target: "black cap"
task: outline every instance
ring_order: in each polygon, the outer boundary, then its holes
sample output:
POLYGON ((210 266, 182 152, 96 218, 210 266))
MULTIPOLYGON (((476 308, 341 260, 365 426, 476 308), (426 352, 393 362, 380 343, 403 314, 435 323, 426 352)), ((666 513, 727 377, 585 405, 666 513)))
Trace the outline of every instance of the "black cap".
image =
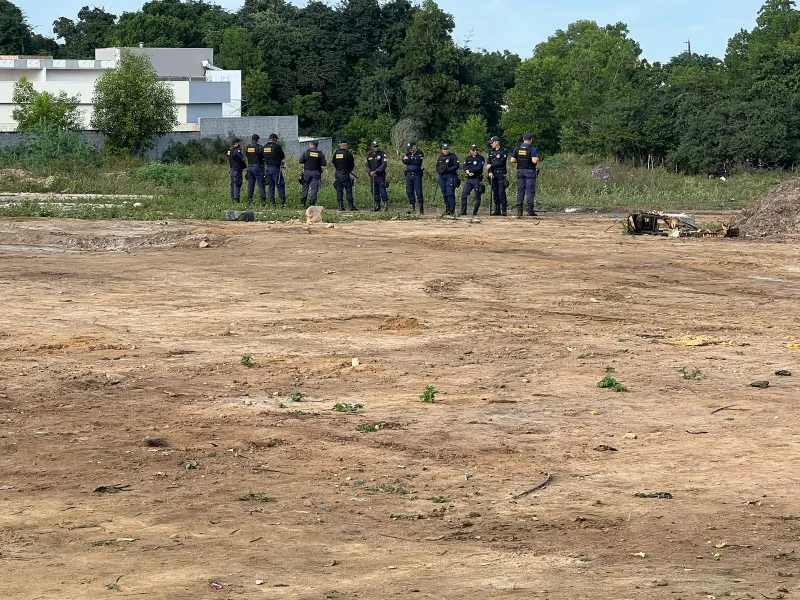
POLYGON ((260 138, 261 137, 257 134, 253 134, 251 137, 252 140, 254 141, 258 141, 260 138))
POLYGON ((308 143, 309 145, 313 145, 317 146, 319 144, 318 140, 314 139, 315 140, 309 140, 308 143))
POLYGON ((489 142, 491 143, 496 142, 500 142, 500 138, 498 136, 494 136, 490 138, 489 142))
POLYGON ((417 142, 413 140, 412 140, 407 143, 408 148, 418 145, 417 144, 417 142))
POLYGON ((278 138, 277 134, 273 133, 271 133, 268 138, 270 140, 277 140, 278 138))
POLYGON ((235 136, 232 140, 232 144, 240 143, 240 138, 236 137, 235 136))
POLYGON ((371 143, 371 147, 378 147, 379 145, 380 144, 376 141, 372 141, 371 143))
POLYGON ((531 133, 527 133, 523 134, 523 140, 530 141, 532 141, 533 137, 533 134, 531 133))
POLYGON ((348 140, 343 138, 344 139, 340 139, 339 144, 340 145, 349 144, 348 140))
POLYGON ((441 149, 450 149, 450 145, 447 143, 443 143, 441 147, 441 149))
POLYGON ((473 144, 470 149, 473 150, 477 150, 480 148, 477 145, 473 144))

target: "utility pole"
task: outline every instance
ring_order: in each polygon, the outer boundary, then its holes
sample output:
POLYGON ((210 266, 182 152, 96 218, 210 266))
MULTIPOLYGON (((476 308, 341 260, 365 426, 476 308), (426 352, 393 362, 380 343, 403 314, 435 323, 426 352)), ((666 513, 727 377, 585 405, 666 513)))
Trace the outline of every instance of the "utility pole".
POLYGON ((688 41, 684 42, 687 47, 687 52, 689 57, 691 58, 692 56, 691 46, 691 42, 690 40, 686 40, 688 41))

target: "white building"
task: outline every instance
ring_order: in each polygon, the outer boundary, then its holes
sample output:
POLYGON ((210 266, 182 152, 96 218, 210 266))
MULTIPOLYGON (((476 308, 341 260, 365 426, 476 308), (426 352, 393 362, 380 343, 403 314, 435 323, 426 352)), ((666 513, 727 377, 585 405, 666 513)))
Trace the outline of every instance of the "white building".
MULTIPOLYGON (((166 81, 173 90, 178 112, 178 130, 194 130, 200 118, 241 117, 241 72, 221 70, 213 66, 213 49, 155 48, 128 48, 129 51, 149 55, 160 80, 166 81)), ((95 60, 55 60, 50 57, 16 56, 0 56, 0 130, 13 130, 17 126, 11 115, 14 107, 12 100, 14 84, 24 75, 31 81, 37 91, 57 94, 62 91, 71 96, 79 96, 85 126, 88 130, 93 109, 92 100, 95 82, 103 70, 115 68, 120 58, 121 48, 95 49, 95 60)))

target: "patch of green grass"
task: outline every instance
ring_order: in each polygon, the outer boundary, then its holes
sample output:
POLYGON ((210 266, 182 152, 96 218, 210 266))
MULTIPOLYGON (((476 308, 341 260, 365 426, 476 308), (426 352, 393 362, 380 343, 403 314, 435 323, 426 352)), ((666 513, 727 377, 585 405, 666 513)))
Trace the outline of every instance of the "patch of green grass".
POLYGON ((690 371, 685 367, 678 368, 678 372, 682 375, 683 379, 689 380, 699 378, 702 374, 702 370, 696 369, 690 371))
POLYGON ((290 407, 282 402, 281 401, 278 405, 278 408, 282 408, 283 409, 288 408, 290 407))
POLYGON ((298 392, 294 392, 289 395, 289 399, 294 402, 302 402, 307 396, 307 394, 302 392, 296 391, 298 392))
POLYGON ((144 181, 150 181, 166 185, 191 183, 193 177, 190 171, 185 167, 178 165, 171 165, 159 163, 154 163, 140 167, 134 172, 134 176, 137 180, 144 181))
POLYGON ((435 387, 431 385, 427 385, 424 391, 420 396, 421 402, 426 403, 436 403, 436 394, 438 391, 435 387))
POLYGON ((355 413, 362 409, 363 409, 363 404, 358 403, 354 404, 342 403, 336 403, 331 409, 338 412, 349 413, 355 413))
POLYGON ((266 503, 277 502, 276 498, 268 496, 261 492, 256 492, 250 491, 249 493, 238 499, 241 501, 249 501, 262 503, 266 503))
POLYGON ((316 414, 308 411, 298 410, 293 410, 288 412, 288 414, 298 417, 309 416, 316 414))
POLYGON ((385 423, 377 423, 375 424, 361 424, 357 425, 356 430, 363 433, 375 432, 380 430, 384 427, 385 423))
POLYGON ((251 368, 254 367, 254 363, 252 361, 252 356, 248 354, 246 354, 242 356, 239 363, 247 368, 251 368))
POLYGON ((597 383, 597 387, 611 390, 615 392, 628 392, 627 388, 622 385, 613 375, 615 371, 614 367, 607 366, 605 376, 597 383))
POLYGON ((743 351, 737 350, 736 349, 735 354, 739 356, 744 356, 745 353, 743 351))
POLYGON ((594 354, 592 353, 588 353, 584 354, 581 354, 577 356, 577 359, 582 360, 594 357, 594 354))
POLYGON ((428 499, 434 503, 439 503, 441 504, 450 502, 450 499, 446 497, 442 496, 435 496, 437 497, 432 497, 428 499))

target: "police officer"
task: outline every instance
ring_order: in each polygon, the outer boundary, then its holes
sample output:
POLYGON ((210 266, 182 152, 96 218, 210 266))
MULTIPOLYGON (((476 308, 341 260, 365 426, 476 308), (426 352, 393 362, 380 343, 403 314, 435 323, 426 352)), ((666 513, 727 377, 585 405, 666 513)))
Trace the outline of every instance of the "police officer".
POLYGON ((523 143, 514 150, 511 157, 511 162, 517 164, 517 216, 523 216, 523 205, 527 195, 527 213, 530 217, 536 215, 534 208, 535 191, 537 172, 538 155, 536 149, 532 144, 533 135, 530 133, 523 134, 523 143))
POLYGON ((406 191, 410 206, 410 208, 407 214, 412 214, 416 212, 415 205, 418 201, 419 207, 419 213, 424 215, 423 182, 423 165, 424 153, 418 149, 416 141, 408 141, 406 154, 402 157, 402 161, 405 165, 406 187, 406 191))
POLYGON ((488 160, 487 169, 490 180, 494 202, 494 207, 490 216, 507 216, 507 198, 506 194, 507 182, 507 164, 508 154, 506 149, 502 148, 499 137, 493 136, 490 140, 491 149, 488 155, 488 160))
POLYGON ((246 147, 245 154, 248 166, 247 168, 248 172, 247 178, 248 182, 247 192, 248 196, 248 204, 252 203, 256 183, 258 183, 261 202, 262 207, 266 204, 266 195, 263 164, 263 147, 258 142, 261 137, 257 134, 251 135, 251 143, 246 147))
POLYGON ((379 149, 379 145, 377 141, 372 141, 370 150, 366 158, 366 169, 371 179, 374 204, 374 211, 381 211, 381 199, 385 202, 387 212, 389 208, 389 200, 386 188, 386 172, 388 165, 387 159, 385 153, 379 149))
POLYGON ((438 184, 441 189, 446 209, 445 215, 450 216, 455 216, 455 194, 457 174, 459 169, 459 163, 457 155, 450 152, 450 144, 444 143, 441 148, 441 152, 437 160, 436 166, 436 170, 438 174, 438 184))
POLYGON ((227 152, 227 156, 229 161, 230 175, 231 182, 230 189, 231 199, 236 203, 240 202, 240 195, 242 184, 242 173, 246 166, 239 138, 233 138, 232 142, 232 146, 227 152))
POLYGON ((301 204, 305 209, 310 188, 311 196, 310 202, 312 206, 316 204, 318 192, 321 180, 323 167, 327 165, 325 155, 318 148, 318 141, 314 140, 309 143, 309 148, 299 157, 299 163, 303 165, 304 169, 302 177, 301 204))
POLYGON ((353 198, 353 182, 351 178, 351 174, 355 166, 353 154, 348 150, 348 140, 342 139, 339 144, 339 149, 334 152, 332 162, 336 170, 334 182, 339 210, 344 211, 344 192, 346 192, 349 210, 356 211, 353 198))
POLYGON ((268 143, 263 146, 263 157, 266 168, 266 178, 269 188, 269 198, 272 206, 276 206, 275 197, 275 190, 277 186, 279 197, 281 201, 281 207, 285 207, 286 198, 285 187, 285 182, 282 171, 283 161, 285 158, 285 154, 280 144, 277 142, 278 138, 277 134, 271 133, 268 139, 268 143))
POLYGON ((485 162, 485 158, 478 153, 479 147, 473 144, 470 150, 470 155, 464 161, 463 169, 467 177, 461 195, 461 210, 460 215, 463 216, 467 214, 467 204, 469 195, 474 189, 475 197, 475 202, 473 215, 477 215, 481 202, 483 184, 482 179, 485 162))

